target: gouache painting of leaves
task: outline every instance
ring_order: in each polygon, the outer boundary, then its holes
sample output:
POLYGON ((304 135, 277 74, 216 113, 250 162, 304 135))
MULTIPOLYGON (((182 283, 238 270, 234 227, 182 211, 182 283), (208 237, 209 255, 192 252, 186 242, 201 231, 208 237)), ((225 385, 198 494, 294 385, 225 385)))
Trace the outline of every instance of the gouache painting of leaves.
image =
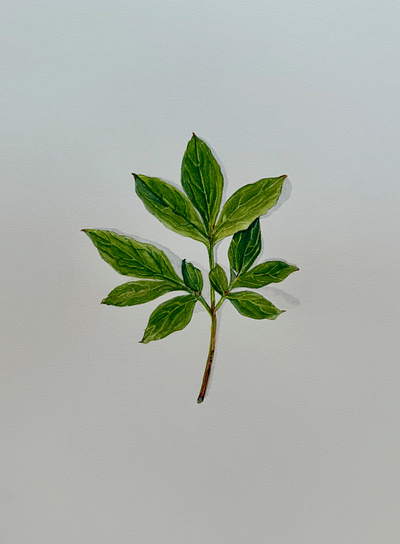
POLYGON ((225 300, 229 301, 240 315, 257 320, 274 320, 284 312, 258 293, 250 291, 237 291, 236 288, 257 289, 272 283, 280 283, 299 268, 282 261, 266 261, 254 266, 262 251, 261 219, 278 201, 287 175, 267 178, 245 185, 232 194, 221 208, 224 184, 221 168, 209 146, 193 133, 184 154, 181 167, 181 190, 162 179, 134 173, 136 194, 150 213, 166 227, 176 233, 206 245, 208 256, 209 301, 203 295, 204 280, 202 271, 184 258, 181 262, 180 270, 176 270, 164 252, 156 246, 110 230, 83 229, 97 249, 102 259, 121 275, 140 279, 136 281, 129 281, 115 288, 101 302, 105 305, 124 307, 140 305, 177 291, 182 291, 186 294, 173 297, 159 304, 151 314, 140 343, 144 344, 164 338, 187 327, 191 320, 196 304, 200 302, 211 318, 211 329, 209 350, 200 391, 196 402, 201 403, 205 397, 214 358, 217 334, 217 315, 225 300), (216 245, 227 236, 232 236, 228 250, 230 280, 221 265, 216 262, 216 245))

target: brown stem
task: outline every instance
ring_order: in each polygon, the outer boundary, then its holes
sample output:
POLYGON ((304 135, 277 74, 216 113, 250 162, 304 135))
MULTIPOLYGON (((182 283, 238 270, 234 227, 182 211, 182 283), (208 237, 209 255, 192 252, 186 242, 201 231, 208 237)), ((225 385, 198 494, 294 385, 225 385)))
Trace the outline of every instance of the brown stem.
POLYGON ((211 371, 214 355, 216 342, 217 326, 216 313, 214 308, 213 310, 211 320, 211 334, 209 352, 205 369, 201 389, 196 403, 202 403, 204 399, 206 392, 211 371))

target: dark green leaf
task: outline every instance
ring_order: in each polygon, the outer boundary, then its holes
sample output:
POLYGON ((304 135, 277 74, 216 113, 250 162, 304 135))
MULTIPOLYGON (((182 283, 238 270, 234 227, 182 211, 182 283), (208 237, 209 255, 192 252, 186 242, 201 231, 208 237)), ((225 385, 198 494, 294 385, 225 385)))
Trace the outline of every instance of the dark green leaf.
POLYGON ((189 142, 183 158, 181 173, 181 179, 182 185, 190 200, 199 212, 209 234, 214 225, 220 208, 224 182, 220 167, 208 146, 200 139, 194 135, 189 142))
POLYGON ((264 214, 275 205, 281 193, 283 183, 287 176, 286 175, 275 178, 268 178, 262 179, 255 183, 246 185, 238 190, 228 199, 223 208, 216 227, 214 235, 214 243, 239 231, 247 229, 254 220, 264 214))
POLYGON ((240 291, 242 292, 229 293, 228 298, 241 315, 255 319, 268 319, 273 320, 282 313, 284 312, 284 310, 280 310, 269 301, 259 294, 247 291, 240 291))
POLYGON ((147 210, 163 223, 168 228, 184 236, 187 236, 207 244, 208 240, 204 227, 195 209, 187 197, 177 189, 168 183, 156 178, 153 178, 142 175, 133 174, 135 178, 135 184, 136 192, 143 202, 147 210))
POLYGON ((231 269, 236 276, 248 270, 254 262, 260 253, 262 249, 260 223, 259 218, 257 218, 247 229, 234 234, 228 252, 231 269))
POLYGON ((225 272, 221 266, 217 264, 210 272, 209 275, 210 282, 213 288, 219 293, 223 296, 228 290, 228 281, 225 272))
POLYGON ((184 282, 186 286, 193 291, 197 292, 200 294, 202 290, 203 286, 203 279, 201 271, 192 264, 185 261, 187 260, 182 260, 182 273, 184 282))
POLYGON ((89 236, 99 252, 101 257, 119 273, 125 275, 139 278, 166 279, 175 283, 182 284, 182 280, 178 277, 165 253, 151 244, 140 242, 130 237, 107 230, 87 229, 82 230, 89 236))
POLYGON ((161 339, 176 331, 178 331, 186 327, 191 320, 196 300, 195 296, 189 295, 176 297, 161 304, 153 311, 151 315, 143 337, 141 342, 146 344, 152 341, 161 339))
POLYGON ((140 281, 128 282, 115 288, 102 302, 104 304, 122 307, 127 306, 131 306, 145 303, 155 299, 169 292, 179 290, 184 290, 184 287, 180 288, 176 285, 167 282, 162 280, 138 280, 140 281))
POLYGON ((296 266, 290 265, 284 262, 278 261, 268 261, 258 265, 238 277, 234 282, 234 287, 240 287, 259 288, 272 283, 277 283, 282 281, 292 273, 299 270, 296 266))

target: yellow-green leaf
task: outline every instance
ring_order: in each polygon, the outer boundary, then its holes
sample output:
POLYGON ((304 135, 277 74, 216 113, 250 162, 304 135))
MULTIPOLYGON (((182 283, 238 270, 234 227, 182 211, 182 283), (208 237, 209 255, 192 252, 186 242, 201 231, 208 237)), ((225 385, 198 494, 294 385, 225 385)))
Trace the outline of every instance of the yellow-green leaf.
POLYGON ((143 202, 147 210, 163 223, 168 228, 184 236, 190 237, 207 244, 208 240, 204 227, 197 212, 187 197, 180 191, 168 183, 157 178, 148 177, 143 175, 133 174, 135 179, 135 186, 137 194, 143 202))
POLYGON ((222 239, 239 231, 247 229, 254 220, 264 214, 275 205, 281 193, 283 183, 287 176, 286 175, 275 178, 264 178, 255 183, 246 185, 236 191, 226 202, 222 210, 216 226, 213 238, 215 243, 222 239))
POLYGON ((210 235, 212 228, 215 224, 220 207, 224 182, 220 167, 206 143, 193 134, 193 136, 189 142, 182 161, 181 178, 182 186, 191 201, 202 217, 207 233, 210 235))
POLYGON ((237 277, 232 285, 235 287, 260 288, 271 283, 277 283, 282 281, 292 273, 299 270, 299 268, 281 261, 268 261, 258 265, 237 277))
POLYGON ((247 291, 239 291, 241 292, 229 293, 228 298, 239 313, 247 317, 255 319, 268 319, 273 320, 282 313, 284 312, 284 310, 280 310, 269 301, 259 294, 247 291))
POLYGON ((121 307, 130 306, 141 304, 151 301, 169 292, 180 290, 184 290, 184 287, 180 287, 163 280, 138 280, 140 281, 128 282, 115 288, 102 302, 103 304, 121 307))
POLYGON ((224 295, 228 290, 228 281, 225 272, 221 266, 217 264, 210 272, 209 275, 210 282, 212 286, 219 294, 224 295))
POLYGON ((186 327, 191 320, 195 304, 197 299, 191 295, 186 295, 173 298, 163 303, 156 308, 152 313, 142 339, 141 343, 147 344, 151 341, 162 339, 172 333, 180 330, 186 327))
POLYGON ((99 252, 101 257, 117 271, 121 274, 138 278, 165 279, 177 284, 181 285, 182 281, 173 268, 171 263, 163 251, 151 244, 140 242, 132 238, 109 230, 87 229, 82 230, 88 235, 99 252))

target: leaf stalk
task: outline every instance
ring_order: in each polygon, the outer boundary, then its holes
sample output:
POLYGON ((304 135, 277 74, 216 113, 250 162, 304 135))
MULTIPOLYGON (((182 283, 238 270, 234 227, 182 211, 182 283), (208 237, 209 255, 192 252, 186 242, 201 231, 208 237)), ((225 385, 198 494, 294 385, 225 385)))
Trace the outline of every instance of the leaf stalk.
MULTIPOLYGON (((209 313, 211 317, 211 331, 209 352, 208 355, 202 383, 199 395, 197 401, 199 404, 203 402, 206 393, 212 366, 215 350, 217 331, 217 323, 216 314, 217 310, 215 302, 215 291, 210 281, 210 298, 211 304, 209 307, 209 313)), ((214 267, 214 245, 210 236, 210 243, 208 249, 210 272, 214 267)))
POLYGON ((198 300, 205 308, 211 317, 212 317, 212 311, 209 305, 206 301, 203 296, 199 296, 198 299, 198 300))
MULTIPOLYGON (((210 241, 209 252, 209 263, 210 271, 213 270, 214 266, 214 246, 212 242, 213 241, 210 241)), ((214 311, 215 307, 215 291, 210 281, 210 292, 211 308, 212 312, 214 311)))
POLYGON ((203 402, 206 393, 212 366, 215 351, 217 331, 217 327, 216 310, 213 311, 211 318, 211 334, 209 351, 200 392, 197 401, 199 404, 203 402))

